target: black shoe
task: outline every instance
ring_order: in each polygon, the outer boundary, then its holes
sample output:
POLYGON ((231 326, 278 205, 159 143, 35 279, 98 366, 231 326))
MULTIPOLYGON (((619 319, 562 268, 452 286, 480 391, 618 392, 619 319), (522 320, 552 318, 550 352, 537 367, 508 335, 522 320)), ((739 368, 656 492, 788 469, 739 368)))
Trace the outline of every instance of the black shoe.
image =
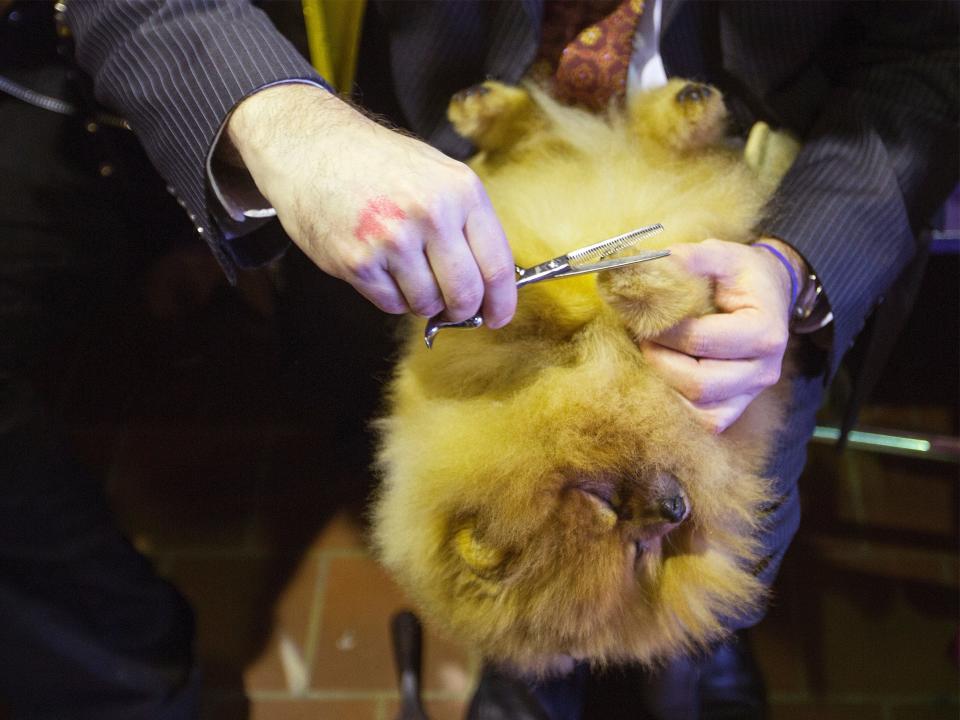
POLYGON ((534 695, 527 683, 489 666, 485 666, 479 683, 468 709, 466 720, 551 720, 534 695))

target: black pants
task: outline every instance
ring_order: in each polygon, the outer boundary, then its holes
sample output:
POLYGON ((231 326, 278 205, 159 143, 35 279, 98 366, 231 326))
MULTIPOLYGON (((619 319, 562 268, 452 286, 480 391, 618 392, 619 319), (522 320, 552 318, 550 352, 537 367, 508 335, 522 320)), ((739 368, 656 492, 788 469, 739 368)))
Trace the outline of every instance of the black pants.
POLYGON ((198 677, 192 659, 193 617, 188 605, 171 585, 160 579, 115 527, 99 484, 76 461, 34 381, 35 370, 47 354, 59 348, 109 294, 126 270, 125 246, 139 230, 131 225, 128 199, 115 194, 123 177, 101 178, 97 167, 105 159, 82 119, 57 115, 0 94, 0 449, 0 707, 7 705, 15 718, 114 718, 187 719, 199 714, 198 677))

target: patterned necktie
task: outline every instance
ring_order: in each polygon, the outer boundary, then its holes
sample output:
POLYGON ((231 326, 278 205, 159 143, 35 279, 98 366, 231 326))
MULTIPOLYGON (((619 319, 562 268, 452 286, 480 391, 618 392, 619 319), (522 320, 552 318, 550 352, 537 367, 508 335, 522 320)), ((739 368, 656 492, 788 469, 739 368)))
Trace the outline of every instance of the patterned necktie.
POLYGON ((633 45, 633 39, 644 4, 642 0, 624 0, 609 15, 585 28, 565 47, 560 55, 552 81, 554 95, 561 101, 580 105, 595 111, 602 111, 613 101, 621 101, 625 97, 627 76, 633 45))

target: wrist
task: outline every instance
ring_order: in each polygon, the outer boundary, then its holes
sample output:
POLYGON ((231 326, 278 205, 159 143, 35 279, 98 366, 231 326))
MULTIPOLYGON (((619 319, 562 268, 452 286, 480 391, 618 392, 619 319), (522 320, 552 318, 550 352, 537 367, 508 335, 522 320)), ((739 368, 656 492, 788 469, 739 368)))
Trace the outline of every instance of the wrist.
POLYGON ((802 285, 803 281, 810 273, 810 269, 803 257, 791 246, 785 242, 776 238, 770 237, 761 237, 757 242, 771 247, 778 251, 787 261, 790 267, 802 285))
POLYGON ((247 97, 236 106, 226 124, 224 134, 235 154, 236 161, 251 171, 256 179, 258 169, 261 173, 271 167, 282 167, 309 143, 321 141, 327 134, 321 130, 321 125, 332 126, 330 119, 339 116, 359 116, 354 110, 323 87, 307 83, 285 83, 267 87, 247 97))
POLYGON ((822 287, 818 279, 802 256, 790 245, 776 238, 762 237, 756 243, 777 256, 785 273, 791 275, 792 298, 789 309, 790 325, 791 332, 798 334, 810 334, 822 329, 832 322, 832 315, 829 304, 824 296, 822 287))
POLYGON ((774 238, 762 237, 752 245, 763 253, 767 258, 768 264, 780 282, 785 294, 787 314, 792 318, 804 281, 806 264, 798 254, 785 243, 774 238))

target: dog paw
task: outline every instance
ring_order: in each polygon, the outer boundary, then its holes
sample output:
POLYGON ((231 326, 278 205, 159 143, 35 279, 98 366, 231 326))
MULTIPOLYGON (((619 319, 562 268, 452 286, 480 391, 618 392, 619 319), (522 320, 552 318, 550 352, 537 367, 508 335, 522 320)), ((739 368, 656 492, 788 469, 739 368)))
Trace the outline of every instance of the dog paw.
POLYGON ((601 274, 598 278, 598 288, 603 301, 617 313, 636 341, 656 336, 685 318, 700 316, 712 310, 712 289, 707 281, 690 275, 667 260, 658 260, 659 265, 654 268, 641 265, 601 274))
POLYGON ((709 85, 675 78, 662 87, 639 94, 630 102, 629 111, 632 126, 637 134, 654 140, 679 152, 695 151, 717 144, 723 137, 727 124, 727 111, 720 91, 709 85))
POLYGON ((475 143, 480 150, 492 151, 506 149, 513 145, 538 125, 539 114, 531 96, 525 89, 492 81, 487 81, 456 93, 448 106, 448 117, 459 134, 475 143))

